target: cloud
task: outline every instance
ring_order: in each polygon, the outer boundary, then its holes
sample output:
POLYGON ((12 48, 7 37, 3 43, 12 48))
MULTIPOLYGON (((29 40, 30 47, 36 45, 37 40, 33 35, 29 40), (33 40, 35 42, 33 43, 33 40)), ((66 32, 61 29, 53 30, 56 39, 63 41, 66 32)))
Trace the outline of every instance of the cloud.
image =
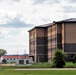
POLYGON ((61 1, 59 0, 48 0, 48 2, 52 3, 50 4, 55 3, 53 4, 58 3, 61 1))
POLYGON ((45 2, 47 0, 34 0, 34 3, 37 4, 41 4, 45 2))
POLYGON ((5 16, 6 13, 9 17, 14 17, 18 15, 22 15, 23 19, 23 21, 26 25, 26 26, 29 26, 30 27, 34 25, 38 25, 50 22, 56 19, 57 17, 57 21, 59 16, 56 14, 62 15, 58 13, 63 13, 58 11, 62 10, 61 9, 61 6, 57 3, 59 0, 21 0, 21 1, 14 4, 8 4, 11 3, 7 1, 7 3, 5 2, 6 3, 2 3, 2 7, 0 7, 1 12, 0 10, 1 13, 0 14, 3 14, 5 16), (42 1, 41 4, 35 4, 33 3, 36 1, 38 3, 41 1, 42 1), (34 24, 30 26, 30 25, 27 25, 28 24, 34 24))
POLYGON ((1 39, 5 38, 5 35, 6 37, 9 33, 9 32, 6 28, 0 28, 0 37, 1 39))
POLYGON ((4 24, 0 24, 0 27, 11 28, 24 28, 31 27, 33 25, 31 24, 27 24, 23 21, 21 20, 19 16, 14 17, 16 18, 10 19, 11 20, 6 22, 8 23, 4 24))
POLYGON ((11 0, 15 2, 20 2, 20 0, 11 0))
POLYGON ((34 4, 43 4, 45 2, 52 3, 50 4, 55 3, 59 3, 61 1, 59 0, 34 0, 34 4))
MULTIPOLYGON (((68 13, 72 13, 72 14, 76 13, 76 2, 74 2, 74 4, 72 0, 67 0, 63 1, 63 2, 61 6, 62 11, 64 14, 68 13)), ((70 15, 69 14, 69 16, 70 16, 70 15)))
POLYGON ((68 2, 72 3, 76 3, 76 0, 68 0, 68 2))
POLYGON ((3 2, 3 0, 0 0, 0 2, 3 2))
POLYGON ((76 13, 76 8, 75 10, 76 7, 70 6, 64 6, 63 8, 63 12, 68 13, 76 13))
MULTIPOLYGON (((15 2, 20 2, 20 0, 8 0, 6 1, 15 2)), ((5 0, 0 0, 0 2, 5 2, 5 0)))
POLYGON ((29 49, 29 46, 28 48, 29 44, 29 35, 27 31, 33 27, 33 26, 37 25, 46 24, 44 23, 49 23, 55 20, 56 21, 61 20, 67 18, 76 17, 76 13, 74 12, 76 12, 75 7, 76 9, 76 4, 75 0, 0 0, 0 29, 1 27, 0 32, 0 48, 4 48, 3 49, 5 48, 8 52, 8 53, 12 54, 10 53, 16 53, 18 50, 20 54, 23 50, 24 52, 25 46, 28 53, 29 49))
POLYGON ((28 50, 25 52, 29 53, 29 46, 28 48, 29 44, 29 42, 28 35, 29 37, 28 31, 27 33, 28 28, 21 28, 17 29, 13 28, 1 28, 1 35, 3 32, 4 38, 2 39, 1 37, 0 42, 0 48, 2 48, 6 50, 7 50, 8 54, 10 53, 11 54, 16 54, 17 50, 18 51, 20 55, 21 54, 24 52, 24 49, 28 50), (12 33, 16 33, 18 34, 13 34, 12 36, 12 33), (6 31, 6 32, 5 33, 5 31, 6 31), (8 31, 10 32, 7 32, 8 31))

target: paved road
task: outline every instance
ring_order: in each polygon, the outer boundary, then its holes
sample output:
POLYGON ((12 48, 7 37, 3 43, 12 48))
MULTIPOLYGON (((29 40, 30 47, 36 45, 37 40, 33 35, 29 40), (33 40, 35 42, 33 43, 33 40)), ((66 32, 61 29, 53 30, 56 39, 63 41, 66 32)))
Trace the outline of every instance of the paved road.
POLYGON ((30 68, 28 69, 13 69, 16 70, 76 70, 76 68, 30 68))

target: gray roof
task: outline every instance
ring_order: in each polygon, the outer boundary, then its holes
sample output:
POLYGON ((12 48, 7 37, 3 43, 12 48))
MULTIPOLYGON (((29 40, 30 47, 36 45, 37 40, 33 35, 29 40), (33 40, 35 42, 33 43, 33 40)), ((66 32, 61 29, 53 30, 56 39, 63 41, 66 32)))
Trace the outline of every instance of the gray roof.
POLYGON ((56 23, 60 23, 65 22, 63 23, 68 22, 76 22, 76 18, 69 18, 71 19, 67 19, 59 21, 53 21, 53 23, 46 24, 37 26, 35 27, 47 27, 52 25, 56 23))
POLYGON ((49 23, 47 24, 36 26, 37 27, 45 27, 53 25, 53 23, 49 23))
POLYGON ((76 18, 69 18, 71 19, 66 19, 61 21, 57 21, 57 23, 64 22, 76 22, 76 18))
MULTIPOLYGON (((71 19, 67 19, 59 21, 53 21, 53 23, 43 24, 44 25, 35 26, 33 29, 36 28, 37 27, 43 27, 41 28, 46 27, 47 27, 57 23, 72 23, 70 22, 74 23, 73 22, 75 23, 76 22, 76 18, 69 18, 71 19)), ((33 30, 32 29, 30 30, 29 31, 33 30)))

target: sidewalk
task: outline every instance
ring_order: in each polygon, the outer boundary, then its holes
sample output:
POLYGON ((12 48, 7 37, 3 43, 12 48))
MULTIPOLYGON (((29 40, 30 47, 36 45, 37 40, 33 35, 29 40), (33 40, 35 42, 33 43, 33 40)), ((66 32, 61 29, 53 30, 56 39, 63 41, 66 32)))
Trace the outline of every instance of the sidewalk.
POLYGON ((76 70, 76 68, 27 68, 25 69, 13 69, 16 70, 76 70))

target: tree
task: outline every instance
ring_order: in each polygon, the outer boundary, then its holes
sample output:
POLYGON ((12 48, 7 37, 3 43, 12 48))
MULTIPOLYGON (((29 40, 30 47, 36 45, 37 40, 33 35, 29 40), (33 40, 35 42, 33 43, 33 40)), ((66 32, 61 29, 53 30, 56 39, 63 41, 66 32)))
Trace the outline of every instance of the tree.
POLYGON ((65 64, 65 52, 64 54, 63 50, 59 49, 56 49, 55 52, 53 60, 53 63, 54 67, 61 68, 63 68, 65 64))
POLYGON ((0 49, 0 57, 6 54, 7 53, 6 50, 2 49, 0 49))
POLYGON ((73 56, 72 54, 71 60, 75 65, 76 61, 76 54, 74 54, 73 56))

